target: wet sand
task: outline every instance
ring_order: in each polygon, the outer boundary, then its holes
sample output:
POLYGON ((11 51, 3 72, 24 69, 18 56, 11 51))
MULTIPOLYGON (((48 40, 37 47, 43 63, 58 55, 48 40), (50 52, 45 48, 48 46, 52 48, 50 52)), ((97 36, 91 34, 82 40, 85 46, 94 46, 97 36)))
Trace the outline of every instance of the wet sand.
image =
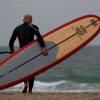
POLYGON ((100 93, 98 92, 92 93, 86 92, 80 93, 76 93, 62 92, 34 92, 31 94, 27 93, 27 94, 20 93, 14 92, 16 93, 0 93, 0 100, 100 100, 100 93))

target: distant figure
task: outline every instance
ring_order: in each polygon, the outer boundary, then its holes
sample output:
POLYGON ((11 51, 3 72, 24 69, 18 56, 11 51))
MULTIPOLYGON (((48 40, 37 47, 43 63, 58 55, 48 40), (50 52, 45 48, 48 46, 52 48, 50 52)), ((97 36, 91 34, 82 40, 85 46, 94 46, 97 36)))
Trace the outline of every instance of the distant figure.
MULTIPOLYGON (((38 27, 36 25, 32 24, 32 15, 30 14, 26 14, 23 19, 23 24, 22 24, 18 26, 14 29, 13 33, 9 42, 10 51, 13 53, 14 51, 14 43, 17 37, 19 42, 20 48, 21 48, 34 40, 34 36, 35 34, 39 43, 42 48, 42 51, 44 56, 48 55, 48 49, 47 49, 43 40, 40 34, 38 27)), ((28 93, 32 93, 32 89, 34 84, 35 77, 31 78, 33 79, 27 80, 24 82, 24 88, 22 92, 25 93, 30 92, 28 93)))

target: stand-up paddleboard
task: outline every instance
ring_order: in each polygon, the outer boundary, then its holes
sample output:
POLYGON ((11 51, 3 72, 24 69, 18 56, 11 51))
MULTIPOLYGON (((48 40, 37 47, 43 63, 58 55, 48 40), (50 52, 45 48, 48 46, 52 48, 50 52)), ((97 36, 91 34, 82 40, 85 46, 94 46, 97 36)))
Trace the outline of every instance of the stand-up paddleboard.
POLYGON ((0 90, 7 88, 22 82, 26 80, 38 75, 51 68, 55 65, 61 62, 77 52, 78 51, 93 39, 100 31, 100 17, 99 17, 95 15, 86 15, 64 24, 49 32, 43 36, 44 39, 47 47, 49 50, 49 55, 47 56, 43 56, 41 51, 42 51, 40 46, 37 41, 34 41, 26 46, 17 51, 13 54, 12 54, 4 60, 0 62, 0 90))

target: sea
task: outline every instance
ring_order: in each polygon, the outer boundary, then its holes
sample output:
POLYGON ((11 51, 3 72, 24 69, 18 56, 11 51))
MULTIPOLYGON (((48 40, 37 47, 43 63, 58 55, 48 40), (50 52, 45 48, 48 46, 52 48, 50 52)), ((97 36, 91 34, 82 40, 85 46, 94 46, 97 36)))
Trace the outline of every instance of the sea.
MULTIPOLYGON (((75 54, 59 64, 45 72, 41 74, 36 77, 35 76, 35 81, 33 89, 33 92, 95 92, 100 91, 100 46, 93 46, 88 45, 75 54)), ((0 92, 13 92, 13 91, 17 92, 21 92, 23 88, 24 84, 22 83, 19 84, 4 90, 1 90, 0 92)), ((0 47, 0 51, 4 51, 9 50, 7 47, 0 47)), ((3 60, 6 56, 6 54, 1 54, 0 57, 0 62, 3 57, 3 60)))

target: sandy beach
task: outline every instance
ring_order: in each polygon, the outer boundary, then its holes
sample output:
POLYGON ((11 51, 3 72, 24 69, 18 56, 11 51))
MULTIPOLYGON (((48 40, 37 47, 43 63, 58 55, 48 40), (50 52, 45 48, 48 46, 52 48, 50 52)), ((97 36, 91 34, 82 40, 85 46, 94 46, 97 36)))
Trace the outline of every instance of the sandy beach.
POLYGON ((0 93, 0 100, 100 100, 100 93, 94 92, 96 93, 87 93, 89 92, 81 93, 74 93, 62 92, 64 93, 60 92, 51 92, 53 93, 49 92, 45 93, 47 92, 34 92, 31 94, 30 94, 16 93, 18 92, 14 93, 0 93))

